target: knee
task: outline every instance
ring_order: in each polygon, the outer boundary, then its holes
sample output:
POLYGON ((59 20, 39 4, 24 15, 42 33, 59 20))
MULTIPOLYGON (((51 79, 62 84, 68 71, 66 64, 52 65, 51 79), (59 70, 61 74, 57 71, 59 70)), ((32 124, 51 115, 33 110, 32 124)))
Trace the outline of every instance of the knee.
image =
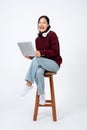
POLYGON ((35 56, 32 60, 32 61, 36 61, 36 57, 35 56))
POLYGON ((38 63, 37 60, 37 58, 35 56, 32 60, 32 64, 34 64, 34 65, 38 63))

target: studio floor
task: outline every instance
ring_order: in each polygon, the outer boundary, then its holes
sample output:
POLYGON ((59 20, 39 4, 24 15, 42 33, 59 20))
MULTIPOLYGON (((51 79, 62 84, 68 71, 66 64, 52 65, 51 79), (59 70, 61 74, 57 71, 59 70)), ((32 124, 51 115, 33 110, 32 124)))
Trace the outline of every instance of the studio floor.
POLYGON ((59 106, 58 103, 56 107, 57 111, 57 119, 58 119, 55 123, 52 119, 52 113, 51 108, 42 108, 44 107, 39 108, 38 114, 37 121, 33 121, 34 104, 34 100, 31 102, 27 95, 24 99, 19 98, 15 100, 8 102, 6 102, 2 104, 0 104, 0 130, 30 130, 28 129, 36 130, 34 129, 42 130, 47 129, 54 130, 52 129, 59 130, 87 130, 87 108, 85 107, 75 107, 67 105, 64 105, 59 103, 59 106))

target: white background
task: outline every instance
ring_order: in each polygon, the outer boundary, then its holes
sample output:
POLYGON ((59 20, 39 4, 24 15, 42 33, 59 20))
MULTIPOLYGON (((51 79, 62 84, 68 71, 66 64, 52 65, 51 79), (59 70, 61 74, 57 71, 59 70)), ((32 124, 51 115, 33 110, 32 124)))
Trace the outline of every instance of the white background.
POLYGON ((77 130, 77 129, 82 130, 86 130, 87 128, 87 81, 87 28, 87 0, 43 0, 45 1, 37 0, 0 0, 0 130, 21 130, 38 129, 42 130, 43 129, 68 130, 72 129, 77 130), (56 32, 59 38, 61 55, 63 59, 63 64, 62 62, 61 68, 56 76, 54 76, 55 91, 56 103, 58 120, 55 124, 52 120, 51 109, 49 108, 40 108, 38 115, 38 119, 35 123, 33 120, 33 115, 34 105, 35 99, 36 85, 34 85, 35 87, 30 93, 23 98, 20 98, 20 91, 24 88, 25 84, 24 78, 31 62, 23 57, 17 45, 17 42, 22 41, 33 41, 33 45, 38 32, 37 27, 37 19, 42 15, 47 15, 50 19, 51 29, 56 32))

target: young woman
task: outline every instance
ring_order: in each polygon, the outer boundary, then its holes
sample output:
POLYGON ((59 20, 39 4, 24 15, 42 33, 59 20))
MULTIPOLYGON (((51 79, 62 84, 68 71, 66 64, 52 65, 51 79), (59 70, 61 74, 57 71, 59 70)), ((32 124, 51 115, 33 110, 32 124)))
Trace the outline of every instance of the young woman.
POLYGON ((50 26, 50 22, 48 17, 43 15, 44 16, 41 16, 38 20, 38 32, 39 30, 38 37, 35 39, 36 49, 35 57, 31 57, 27 56, 25 57, 33 60, 32 61, 26 76, 25 78, 26 84, 26 86, 22 92, 22 96, 26 95, 33 87, 32 85, 34 82, 35 81, 37 85, 38 90, 38 94, 40 98, 39 99, 39 103, 43 105, 45 104, 45 93, 44 88, 45 90, 44 79, 44 72, 46 71, 50 71, 57 72, 59 69, 62 62, 62 59, 60 55, 60 48, 58 38, 55 32, 51 31, 50 28, 51 28, 50 26))

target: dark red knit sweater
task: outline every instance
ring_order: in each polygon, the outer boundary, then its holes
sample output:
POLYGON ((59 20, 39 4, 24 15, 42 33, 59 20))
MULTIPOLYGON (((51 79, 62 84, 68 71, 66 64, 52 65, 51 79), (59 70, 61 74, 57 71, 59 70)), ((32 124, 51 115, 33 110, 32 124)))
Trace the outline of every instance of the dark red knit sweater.
POLYGON ((40 51, 42 57, 48 58, 54 60, 60 67, 60 65, 62 62, 62 57, 60 55, 60 50, 59 41, 57 36, 55 32, 51 31, 46 35, 48 36, 45 37, 41 36, 36 38, 35 43, 36 41, 36 49, 40 51))

